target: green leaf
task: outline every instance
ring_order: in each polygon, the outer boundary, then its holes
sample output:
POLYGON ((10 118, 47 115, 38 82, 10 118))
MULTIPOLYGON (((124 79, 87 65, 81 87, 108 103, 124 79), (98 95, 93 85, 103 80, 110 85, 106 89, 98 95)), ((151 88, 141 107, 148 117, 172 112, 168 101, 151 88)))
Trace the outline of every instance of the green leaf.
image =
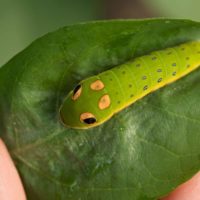
POLYGON ((198 39, 200 34, 200 23, 186 20, 153 19, 151 20, 126 20, 93 22, 69 26, 48 34, 34 42, 26 49, 0 69, 0 135, 7 145, 19 171, 24 184, 28 199, 39 200, 69 199, 78 200, 151 200, 164 196, 180 184, 188 179, 200 169, 200 80, 200 70, 196 70, 189 75, 174 83, 154 92, 115 115, 112 119, 98 127, 86 130, 77 130, 63 127, 59 120, 58 110, 65 96, 80 80, 125 62, 131 58, 146 54, 151 51, 168 47, 190 40, 198 39))

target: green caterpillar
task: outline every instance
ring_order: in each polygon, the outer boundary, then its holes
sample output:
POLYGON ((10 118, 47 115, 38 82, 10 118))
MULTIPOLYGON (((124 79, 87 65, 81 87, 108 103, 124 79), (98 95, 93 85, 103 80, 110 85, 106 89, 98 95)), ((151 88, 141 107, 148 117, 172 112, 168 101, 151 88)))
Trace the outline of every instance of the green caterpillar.
POLYGON ((60 116, 63 123, 69 127, 81 129, 85 129, 99 125, 111 118, 115 114, 149 93, 162 87, 186 75, 200 66, 200 41, 190 41, 173 47, 153 52, 149 54, 134 59, 126 63, 81 81, 68 95, 65 99, 60 109, 60 116))

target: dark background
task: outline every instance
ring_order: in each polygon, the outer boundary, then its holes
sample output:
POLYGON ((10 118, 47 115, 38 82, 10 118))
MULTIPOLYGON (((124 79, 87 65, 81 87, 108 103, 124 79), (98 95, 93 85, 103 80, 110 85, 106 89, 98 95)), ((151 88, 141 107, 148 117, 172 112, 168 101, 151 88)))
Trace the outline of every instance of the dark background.
POLYGON ((106 19, 142 18, 155 17, 186 18, 187 19, 200 20, 200 11, 199 13, 200 4, 200 0, 0 0, 0 66, 9 60, 10 58, 23 49, 35 39, 43 35, 48 32, 58 29, 58 28, 69 24, 87 21, 106 19))

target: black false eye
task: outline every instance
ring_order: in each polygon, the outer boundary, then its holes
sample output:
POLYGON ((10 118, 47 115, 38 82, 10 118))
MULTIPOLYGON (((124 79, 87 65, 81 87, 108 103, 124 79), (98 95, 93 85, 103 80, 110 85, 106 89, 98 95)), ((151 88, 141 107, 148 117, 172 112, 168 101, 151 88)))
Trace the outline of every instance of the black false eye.
POLYGON ((96 122, 96 119, 92 117, 88 118, 87 118, 83 120, 84 122, 84 123, 88 124, 92 124, 96 122))
POLYGON ((73 100, 77 100, 81 95, 82 90, 82 86, 80 84, 78 85, 74 88, 72 98, 73 100))
POLYGON ((73 95, 75 95, 77 91, 81 88, 81 85, 80 84, 76 86, 73 91, 73 95))
POLYGON ((82 123, 89 124, 93 124, 97 121, 95 117, 92 113, 88 112, 85 112, 80 115, 80 120, 82 123))

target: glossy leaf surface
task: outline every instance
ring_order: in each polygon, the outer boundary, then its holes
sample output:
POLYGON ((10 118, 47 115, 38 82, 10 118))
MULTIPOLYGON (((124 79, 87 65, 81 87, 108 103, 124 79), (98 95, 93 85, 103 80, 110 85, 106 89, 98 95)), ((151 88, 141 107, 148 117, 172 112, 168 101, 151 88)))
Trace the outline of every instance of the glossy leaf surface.
POLYGON ((127 20, 95 22, 75 25, 63 28, 55 32, 48 34, 34 42, 26 49, 15 57, 0 69, 0 135, 7 145, 23 180, 28 199, 43 199, 104 200, 149 200, 156 199, 167 194, 181 183, 188 179, 200 169, 200 74, 200 70, 196 70, 189 75, 174 83, 152 93, 116 115, 109 121, 98 127, 86 130, 77 130, 63 127, 59 120, 59 108, 65 96, 80 80, 125 62, 132 58, 149 53, 154 50, 166 48, 190 40, 198 39, 200 35, 200 23, 184 20, 153 19, 153 20, 127 20))

